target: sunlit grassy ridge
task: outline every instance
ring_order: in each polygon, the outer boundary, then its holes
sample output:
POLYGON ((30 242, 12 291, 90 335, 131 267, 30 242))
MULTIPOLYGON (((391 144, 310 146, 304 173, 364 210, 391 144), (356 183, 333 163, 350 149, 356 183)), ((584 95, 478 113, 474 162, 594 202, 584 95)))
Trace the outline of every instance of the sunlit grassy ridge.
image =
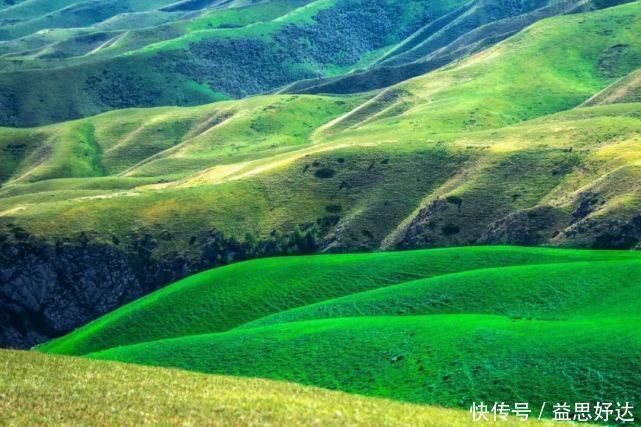
MULTIPOLYGON (((519 243, 536 243, 552 239, 554 232, 569 226, 575 221, 597 219, 605 212, 620 211, 624 219, 627 214, 620 202, 625 195, 632 210, 638 202, 638 186, 634 184, 639 108, 636 104, 582 109, 500 130, 469 133, 465 137, 449 136, 440 141, 401 140, 397 143, 374 142, 363 137, 342 143, 319 144, 263 159, 249 147, 238 150, 259 158, 246 163, 215 166, 182 180, 146 189, 143 185, 160 182, 158 177, 118 177, 78 180, 51 180, 34 183, 15 183, 3 187, 0 208, 6 219, 42 236, 107 230, 121 237, 137 226, 156 223, 178 235, 191 234, 213 227, 243 238, 247 232, 259 236, 292 223, 313 222, 327 214, 327 206, 338 207, 343 231, 334 237, 340 247, 392 245, 405 238, 415 216, 423 207, 452 196, 451 203, 441 203, 442 212, 435 211, 434 228, 424 227, 423 233, 435 242, 465 244, 478 239, 491 223, 519 210, 554 207, 554 219, 544 223, 539 237, 526 235, 519 243), (587 218, 572 217, 582 196, 591 192, 600 194, 604 202, 593 207, 587 218), (316 172, 325 167, 335 175, 326 179, 317 178, 316 172), (441 230, 448 223, 459 228, 458 233, 446 235, 441 230), (59 226, 53 231, 49 226, 51 218, 55 218, 59 226), (614 179, 612 172, 627 179, 614 179)), ((140 170, 172 163, 195 164, 201 155, 195 150, 195 155, 179 156, 169 153, 166 159, 158 158, 140 166, 140 170)), ((46 171, 47 162, 33 172, 46 171)), ((568 237, 557 233, 560 244, 568 237)), ((188 143, 181 147, 185 154, 190 149, 188 143)), ((203 140, 216 137, 216 130, 203 140)), ((173 245, 183 245, 178 236, 173 245)), ((587 234, 586 245, 594 235, 587 234)))
POLYGON ((161 177, 172 172, 188 175, 219 162, 231 163, 260 157, 309 143, 310 136, 315 129, 353 108, 363 97, 344 98, 287 96, 255 97, 241 101, 232 101, 191 108, 168 108, 116 111, 92 118, 40 128, 35 133, 17 129, 6 129, 1 136, 6 151, 15 155, 2 158, 9 162, 3 173, 13 177, 16 182, 35 182, 53 178, 131 175, 161 177))
MULTIPOLYGON (((466 426, 472 424, 469 412, 400 403, 386 400, 359 397, 337 392, 274 381, 203 375, 178 371, 23 352, 2 351, 0 359, 0 394, 4 397, 0 402, 3 421, 12 424, 47 424, 51 423, 74 424, 163 425, 167 424, 248 425, 365 425, 466 426)), ((521 421, 511 420, 506 425, 523 425, 521 421)), ((552 423, 533 423, 535 425, 547 425, 552 423)))
MULTIPOLYGON (((332 217, 339 222, 324 233, 321 247, 336 249, 465 244, 481 241, 539 244, 545 242, 604 247, 631 247, 639 240, 633 236, 616 243, 601 236, 606 233, 594 225, 606 215, 628 220, 640 202, 637 183, 638 104, 571 109, 639 65, 639 6, 638 2, 601 11, 545 20, 498 45, 454 65, 366 97, 269 96, 188 109, 129 110, 44 128, 1 131, 4 188, 0 205, 1 217, 40 236, 63 235, 81 231, 104 236, 106 230, 122 239, 133 229, 155 225, 178 236, 201 234, 213 228, 242 240, 248 232, 260 240, 274 230, 286 230, 332 217), (509 229, 511 215, 529 216, 523 231, 509 229), (61 181, 62 177, 101 177, 78 181, 61 181), (60 227, 50 230, 51 217, 56 218, 60 227), (590 209, 578 208, 590 197, 590 209)), ((175 241, 171 245, 189 250, 187 242, 175 241)))
MULTIPOLYGON (((231 265, 193 276, 136 301, 68 335, 39 347, 42 351, 66 354, 84 354, 111 347, 180 336, 225 331, 268 315, 280 316, 279 312, 354 293, 357 299, 360 292, 392 286, 389 293, 396 294, 397 290, 419 286, 413 282, 402 285, 397 284, 415 279, 484 268, 518 265, 598 261, 617 259, 638 259, 637 253, 582 251, 501 247, 460 248, 375 254, 321 256, 266 259, 231 265)), ((500 283, 508 279, 513 270, 500 270, 500 279, 481 277, 477 296, 468 295, 469 299, 479 301, 485 282, 496 280, 500 283)), ((503 289, 502 294, 519 294, 515 289, 523 284, 515 278, 511 289, 503 289)), ((505 313, 498 304, 486 309, 493 313, 505 313)), ((390 304, 391 315, 407 304, 390 304)), ((537 298, 544 291, 534 287, 530 292, 537 298)), ((447 283, 457 282, 455 276, 442 276, 447 283)), ((557 279, 562 283, 566 276, 572 276, 572 269, 557 279)), ((420 309, 413 310, 408 306, 408 313, 423 313, 420 309)), ((341 317, 350 311, 339 311, 334 317, 341 317)), ((528 272, 542 272, 540 268, 534 267, 528 272)), ((469 307, 462 307, 461 312, 474 311, 469 307)), ((632 263, 632 276, 637 270, 632 263)), ((428 303, 423 312, 430 312, 428 303)), ((352 310, 359 311, 355 302, 352 310)))

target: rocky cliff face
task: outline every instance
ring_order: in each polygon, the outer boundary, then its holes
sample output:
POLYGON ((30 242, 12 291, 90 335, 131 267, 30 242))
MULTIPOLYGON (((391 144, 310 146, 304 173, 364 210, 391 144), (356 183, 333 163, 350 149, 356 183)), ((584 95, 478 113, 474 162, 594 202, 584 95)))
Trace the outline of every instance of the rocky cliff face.
POLYGON ((201 236, 191 236, 186 243, 191 245, 191 251, 168 253, 161 246, 179 238, 166 233, 154 234, 143 231, 131 234, 125 243, 114 238, 112 243, 81 235, 53 242, 44 241, 17 227, 0 228, 0 348, 27 348, 67 333, 80 326, 141 296, 194 273, 232 262, 258 257, 296 253, 310 253, 318 251, 318 230, 313 227, 288 234, 276 233, 258 242, 252 239, 242 242, 212 230, 201 236))
POLYGON ((122 252, 107 245, 94 244, 76 245, 65 243, 54 245, 41 242, 34 239, 3 243, 0 247, 0 332, 0 346, 7 347, 27 348, 51 338, 60 335, 142 295, 147 284, 140 283, 143 278, 136 275, 130 259, 122 252))

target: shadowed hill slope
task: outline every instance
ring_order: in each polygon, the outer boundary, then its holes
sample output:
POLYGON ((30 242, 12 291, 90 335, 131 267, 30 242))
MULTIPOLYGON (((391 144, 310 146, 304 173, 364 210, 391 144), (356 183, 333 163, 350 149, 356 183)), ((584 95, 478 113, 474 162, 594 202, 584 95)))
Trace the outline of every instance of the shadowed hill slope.
POLYGON ((558 15, 583 12, 614 6, 626 1, 600 2, 576 0, 553 2, 537 1, 514 3, 498 1, 476 0, 462 6, 449 14, 425 26, 392 49, 373 66, 369 70, 353 72, 347 75, 295 82, 281 91, 292 93, 353 93, 383 88, 439 68, 478 52, 507 38, 539 20, 558 15))

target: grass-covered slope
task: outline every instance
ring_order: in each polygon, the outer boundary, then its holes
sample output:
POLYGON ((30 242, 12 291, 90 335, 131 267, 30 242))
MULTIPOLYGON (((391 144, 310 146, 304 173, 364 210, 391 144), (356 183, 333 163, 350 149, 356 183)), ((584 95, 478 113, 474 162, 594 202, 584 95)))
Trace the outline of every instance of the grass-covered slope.
POLYGON ((0 130, 0 162, 3 182, 0 191, 0 242, 7 271, 29 271, 26 286, 21 275, 9 275, 4 299, 11 337, 23 337, 22 306, 13 302, 14 297, 35 313, 29 328, 54 324, 53 330, 42 330, 28 345, 68 331, 134 298, 124 291, 109 291, 108 305, 79 296, 110 283, 115 268, 140 295, 197 272, 234 261, 277 255, 499 243, 628 249, 641 243, 639 143, 641 104, 625 103, 589 107, 579 106, 587 99, 639 67, 640 2, 600 11, 545 20, 487 50, 445 68, 366 96, 269 95, 199 107, 117 111, 73 122, 37 128, 0 130), (81 314, 74 322, 60 322, 62 309, 81 314), (69 252, 73 263, 59 263, 49 254, 69 252), (73 282, 74 292, 65 291, 73 282))
MULTIPOLYGON (((22 425, 63 424, 173 425, 184 424, 225 426, 232 425, 254 426, 275 425, 367 425, 466 426, 471 424, 469 412, 400 403, 379 399, 359 397, 337 392, 273 381, 204 375, 165 369, 144 367, 25 352, 0 351, 0 409, 4 423, 22 425)), ((504 425, 523 425, 514 419, 504 425)), ((552 424, 530 422, 535 425, 552 424)))
MULTIPOLYGON (((264 259, 231 265, 193 276, 136 301, 68 335, 39 347, 41 351, 66 354, 85 354, 112 347, 181 336, 225 331, 269 315, 286 316, 290 313, 282 311, 352 294, 358 299, 362 292, 388 287, 393 295, 399 290, 421 286, 422 281, 398 285, 415 279, 486 268, 537 264, 530 271, 531 281, 536 280, 535 271, 542 272, 538 265, 544 264, 638 258, 636 253, 538 249, 507 247, 470 247, 389 253, 282 258, 264 259)), ((427 307, 412 309, 409 303, 390 304, 391 313, 382 312, 377 314, 396 314, 400 311, 421 314, 429 312, 429 298, 425 297, 427 307)), ((476 302, 487 282, 495 279, 491 275, 478 278, 477 292, 470 290, 469 299, 476 302)), ((506 284, 500 295, 508 295, 523 283, 516 279, 506 284)), ((430 286, 438 287, 439 276, 427 281, 425 293, 439 293, 430 286)), ((507 314, 509 309, 502 310, 501 305, 486 308, 490 313, 507 314)), ((543 289, 535 288, 530 290, 534 303, 543 289)), ((442 276, 447 283, 456 283, 458 275, 442 276)), ((512 270, 499 270, 507 279, 512 270)), ((569 272, 558 277, 562 281, 573 273, 569 272)), ((447 313, 446 305, 433 308, 447 313)), ((475 311, 468 307, 461 307, 459 312, 475 311)), ((358 313, 358 304, 347 303, 358 313)), ((461 303, 460 298, 452 298, 453 303, 461 303)), ((408 291, 420 300, 419 293, 408 291)), ((311 308, 305 307, 297 310, 305 312, 311 308)), ((343 317, 339 309, 336 317, 343 317)), ((403 300, 403 294, 398 294, 398 299, 403 300)), ((471 278, 480 277, 473 272, 471 278)), ((332 305, 331 301, 321 305, 332 305)))
POLYGON ((166 175, 176 180, 176 175, 188 176, 219 163, 241 162, 275 154, 308 144, 312 133, 319 127, 357 106, 365 97, 339 98, 316 96, 264 96, 237 101, 227 101, 194 108, 165 108, 117 111, 86 119, 39 128, 33 132, 17 129, 4 129, 0 136, 0 145, 6 154, 2 159, 6 162, 1 179, 18 183, 40 181, 57 178, 116 176, 149 176, 158 181, 166 175))
MULTIPOLYGON (((472 401, 528 401, 537 408, 545 401, 597 401, 604 396, 619 402, 639 400, 641 337, 638 330, 638 317, 620 318, 589 318, 582 320, 516 320, 502 316, 463 314, 446 315, 342 318, 281 324, 269 327, 234 331, 220 334, 193 336, 116 348, 89 355, 93 358, 124 361, 142 364, 177 367, 196 371, 287 380, 355 393, 418 402, 468 408, 472 401)), ((545 416, 552 416, 550 407, 545 416)))
MULTIPOLYGON (((172 0, 110 0, 98 2, 93 1, 59 0, 50 1, 42 0, 31 0, 0 11, 0 20, 4 20, 4 24, 0 30, 0 39, 5 40, 14 40, 37 33, 42 30, 91 27, 92 25, 106 21, 115 16, 135 13, 155 11, 176 2, 172 0)), ((143 21, 139 25, 144 26, 143 21)))
POLYGON ((636 296, 640 290, 641 282, 637 277, 641 268, 641 257, 634 260, 567 263, 491 268, 439 276, 353 294, 290 310, 280 312, 242 325, 241 329, 300 321, 343 317, 444 314, 469 313, 506 316, 512 319, 563 320, 570 318, 603 317, 638 317, 641 312, 636 296))
POLYGON ((553 2, 536 0, 513 3, 491 0, 473 0, 442 17, 426 25, 389 51, 372 67, 368 69, 343 75, 296 82, 282 90, 292 93, 351 93, 383 88, 410 78, 421 75, 473 54, 497 43, 513 35, 537 21, 554 16, 572 13, 577 13, 614 6, 628 1, 582 1, 568 0, 553 2))
POLYGON ((383 0, 364 2, 360 0, 287 0, 186 2, 111 0, 104 2, 63 0, 55 2, 31 0, 0 12, 0 79, 0 124, 21 126, 44 124, 77 118, 116 108, 201 104, 228 97, 238 97, 275 90, 311 93, 351 93, 379 89, 425 73, 484 49, 547 17, 604 8, 617 4, 618 0, 565 1, 531 0, 516 3, 491 0, 441 0, 434 2, 383 0))
MULTIPOLYGON (((465 244, 484 238, 506 239, 503 221, 513 214, 540 207, 554 217, 541 223, 554 229, 526 231, 519 243, 536 244, 558 238, 560 244, 576 235, 559 232, 609 209, 632 211, 638 198, 636 185, 615 189, 609 173, 634 175, 638 105, 585 108, 533 121, 528 120, 576 107, 620 76, 638 68, 640 44, 634 35, 640 25, 639 2, 593 13, 554 18, 535 25, 495 47, 448 68, 409 81, 366 100, 362 98, 296 97, 263 97, 191 109, 170 109, 116 112, 81 121, 37 129, 0 131, 4 182, 0 215, 41 235, 52 217, 64 218, 57 230, 64 236, 72 230, 99 233, 108 228, 121 240, 137 225, 156 223, 171 233, 214 228, 242 239, 247 231, 257 237, 297 224, 309 224, 330 216, 341 221, 322 245, 347 249, 402 245, 465 244), (111 180, 54 181, 59 178, 109 176, 111 180), (241 195, 246 207, 234 205, 228 194, 241 195), (175 223, 178 209, 187 222, 175 223), (143 185, 172 180, 151 188, 143 185), (590 208, 578 208, 589 201, 590 208), (28 184, 48 179, 47 183, 28 184)), ((590 235, 586 242, 606 232, 583 227, 590 235)), ((629 247, 633 242, 627 239, 612 246, 629 247)))
MULTIPOLYGON (((641 46, 634 34, 641 28, 640 2, 630 4, 591 13, 557 17, 541 21, 503 42, 456 64, 408 81, 397 87, 405 89, 416 101, 402 114, 402 121, 393 115, 358 126, 359 135, 368 132, 371 137, 391 139, 406 132, 422 135, 436 135, 447 132, 456 132, 495 128, 574 108, 616 79, 626 75, 637 68, 641 46)), ((350 138, 352 134, 347 132, 341 137, 350 138)))
POLYGON ((479 247, 428 251, 274 259, 238 264, 193 277, 140 300, 94 322, 67 336, 37 348, 41 351, 82 354, 102 347, 86 357, 230 375, 284 380, 360 394, 455 407, 467 407, 474 401, 528 401, 537 408, 544 402, 571 401, 635 401, 639 400, 641 335, 638 329, 641 261, 637 253, 514 248, 505 247, 489 248, 479 247))
POLYGON ((619 103, 636 103, 641 102, 641 70, 637 70, 618 80, 614 83, 592 97, 583 104, 587 106, 600 105, 605 105, 619 103))

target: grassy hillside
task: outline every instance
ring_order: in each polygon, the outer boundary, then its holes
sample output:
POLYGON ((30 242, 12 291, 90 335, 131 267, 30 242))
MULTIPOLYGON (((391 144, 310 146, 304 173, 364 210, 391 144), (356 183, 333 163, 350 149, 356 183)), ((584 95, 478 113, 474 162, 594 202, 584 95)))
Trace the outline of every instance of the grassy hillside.
POLYGON ((172 0, 110 0, 99 2, 62 0, 52 1, 30 0, 13 7, 0 11, 0 19, 6 20, 0 31, 0 37, 5 40, 11 40, 31 35, 41 30, 90 27, 95 24, 105 21, 117 15, 140 12, 146 12, 176 3, 172 0))
POLYGON ((282 90, 291 93, 352 93, 382 88, 424 74, 471 55, 497 43, 513 35, 539 20, 559 15, 582 12, 614 6, 628 1, 580 1, 568 0, 551 2, 534 0, 514 3, 491 0, 474 0, 463 5, 452 12, 426 25, 389 51, 372 68, 344 75, 296 82, 282 90))
POLYGON ((631 250, 641 242, 639 143, 641 104, 621 103, 588 107, 581 105, 588 99, 641 67, 638 34, 641 29, 640 2, 604 10, 544 20, 491 48, 452 65, 378 92, 352 96, 268 95, 198 107, 123 110, 71 122, 30 129, 1 129, 0 248, 8 271, 30 271, 26 285, 20 275, 7 275, 8 293, 3 306, 11 336, 0 341, 28 340, 28 345, 62 334, 144 294, 196 272, 238 260, 291 254, 486 244, 548 245, 631 250), (125 288, 105 289, 107 304, 90 296, 113 281, 112 272, 122 275, 125 288), (32 318, 27 326, 20 320, 26 308, 32 318), (61 311, 74 313, 72 322, 59 315, 61 311), (63 252, 73 261, 57 262, 63 252), (22 306, 12 302, 18 292, 22 306))
POLYGON ((476 247, 408 252, 267 259, 228 266, 186 279, 122 308, 62 338, 37 348, 41 352, 83 354, 90 358, 187 369, 201 372, 276 379, 367 395, 455 407, 467 407, 474 401, 527 401, 534 405, 560 401, 638 400, 640 335, 638 331, 641 259, 636 252, 588 251, 495 247, 476 247))
POLYGON ((284 152, 308 143, 312 132, 317 128, 358 105, 365 97, 344 98, 285 96, 265 96, 233 102, 223 102, 190 109, 169 108, 117 111, 87 119, 39 128, 35 133, 18 129, 6 129, 0 136, 6 152, 14 155, 2 157, 11 162, 2 170, 15 183, 41 181, 54 178, 117 176, 146 175, 160 179, 167 175, 175 180, 177 174, 187 176, 218 163, 241 162, 284 152))
MULTIPOLYGON (((411 80, 400 86, 418 100, 404 112, 401 120, 392 116, 358 126, 358 134, 368 133, 370 138, 391 138, 411 132, 417 138, 448 133, 501 127, 576 107, 616 78, 624 76, 637 68, 639 44, 632 35, 640 26, 638 2, 598 12, 553 18, 535 24, 504 42, 457 64, 411 80), (579 43, 580 38, 588 38, 590 43, 579 43), (612 28, 615 22, 621 23, 619 27, 612 28), (535 83, 531 80, 533 75, 537 77, 535 83)), ((347 132, 340 137, 353 138, 353 133, 347 132)))
POLYGON ((472 313, 507 316, 512 319, 563 320, 570 318, 601 317, 635 317, 641 314, 635 296, 641 283, 635 278, 641 267, 640 258, 628 261, 610 261, 567 263, 491 268, 439 276, 353 294, 294 309, 280 312, 242 325, 241 329, 317 319, 345 317, 472 313))
MULTIPOLYGON (((456 407, 467 407, 474 401, 528 401, 537 408, 545 401, 597 401, 603 396, 618 402, 639 400, 639 354, 641 347, 637 318, 589 318, 582 320, 516 320, 501 316, 466 314, 446 315, 342 318, 281 324, 269 327, 234 331, 219 334, 192 336, 115 348, 90 355, 95 358, 162 366, 171 366, 203 372, 281 379, 361 394, 456 407)), ((551 407, 545 415, 551 417, 551 407)))
MULTIPOLYGON (((392 402, 380 399, 358 397, 336 392, 272 381, 203 375, 172 370, 94 361, 24 352, 1 351, 0 404, 4 422, 11 424, 110 424, 129 425, 188 424, 227 425, 308 425, 314 423, 325 425, 408 425, 435 426, 442 425, 465 426, 471 424, 469 412, 392 402)), ((521 421, 511 420, 507 425, 523 425, 521 421)), ((535 425, 551 424, 531 422, 535 425)))
POLYGON ((618 103, 632 103, 641 102, 641 70, 636 70, 636 71, 618 80, 614 83, 592 97, 583 104, 587 106, 600 105, 604 105, 618 103))
MULTIPOLYGON (((102 233, 106 228, 123 239, 135 225, 159 224, 170 233, 213 228, 243 239, 248 232, 260 238, 272 231, 333 217, 341 221, 324 246, 350 248, 404 245, 468 244, 492 233, 511 214, 539 208, 553 213, 552 230, 534 230, 517 243, 539 243, 557 236, 560 243, 575 236, 558 234, 578 220, 589 220, 579 208, 585 196, 598 197, 585 212, 597 218, 597 211, 633 209, 637 201, 636 186, 628 186, 615 196, 609 173, 634 174, 638 106, 586 109, 533 121, 526 121, 574 107, 638 66, 640 44, 633 35, 639 25, 639 2, 603 11, 547 20, 498 45, 459 64, 403 83, 365 101, 361 98, 264 97, 191 109, 168 109, 107 114, 83 121, 30 130, 2 130, 5 187, 0 208, 4 217, 41 236, 51 217, 64 218, 57 231, 66 236, 73 230, 102 233), (68 187, 67 181, 27 184, 42 179, 111 176, 111 180, 90 179, 68 187), (219 210, 233 192, 251 206, 251 214, 241 205, 219 210), (176 210, 186 213, 186 223, 175 223, 176 210), (592 182, 608 189, 580 188, 592 182), (590 37, 591 43, 579 43, 581 37, 590 37), (531 73, 538 75, 536 84, 531 84, 531 73), (159 186, 145 187, 149 182, 162 182, 159 186), (393 197, 401 189, 403 198, 393 197)), ((628 247, 631 241, 612 244, 628 247)))
MULTIPOLYGON (((193 276, 136 301, 64 337, 39 347, 41 351, 66 354, 85 354, 107 348, 135 343, 196 334, 225 331, 263 317, 296 307, 300 307, 337 297, 353 294, 358 298, 361 292, 391 286, 390 292, 394 294, 405 287, 421 286, 412 282, 402 286, 397 284, 416 279, 485 268, 518 265, 560 263, 592 260, 637 259, 637 253, 495 247, 471 247, 407 252, 263 259, 224 267, 193 276)), ((392 314, 408 304, 403 302, 391 306, 392 314)), ((569 271, 564 275, 558 274, 558 281, 562 284, 573 271, 569 271)), ((541 294, 536 287, 529 291, 538 299, 541 294)), ((521 287, 524 283, 514 278, 513 287, 521 287)), ((444 276, 449 283, 455 280, 455 276, 444 276)), ((477 295, 471 290, 468 298, 473 300, 477 295)), ((510 294, 510 289, 504 289, 499 295, 510 294)), ((512 271, 508 268, 503 274, 508 278, 512 271)), ((501 314, 501 304, 492 307, 501 314)), ((478 283, 480 295, 485 282, 478 283)), ((355 303, 352 309, 359 311, 355 303)), ((409 309, 408 314, 416 312, 409 309)))

